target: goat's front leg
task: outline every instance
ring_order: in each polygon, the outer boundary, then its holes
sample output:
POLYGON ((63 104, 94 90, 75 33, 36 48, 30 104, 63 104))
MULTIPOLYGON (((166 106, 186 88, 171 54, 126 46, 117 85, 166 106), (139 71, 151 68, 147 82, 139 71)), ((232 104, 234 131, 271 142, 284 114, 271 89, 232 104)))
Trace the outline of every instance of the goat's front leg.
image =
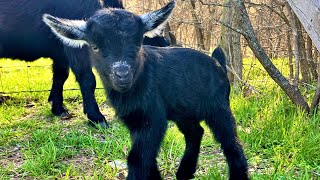
POLYGON ((71 68, 75 75, 76 79, 79 83, 82 95, 83 101, 83 106, 84 112, 87 116, 89 120, 89 125, 93 126, 98 125, 102 128, 107 128, 107 124, 104 117, 100 111, 95 98, 94 93, 96 86, 96 82, 95 77, 92 71, 92 68, 88 52, 85 48, 88 47, 82 47, 82 49, 77 49, 73 48, 65 47, 65 51, 70 63, 71 68))
MULTIPOLYGON (((167 120, 162 116, 157 116, 153 113, 153 117, 143 118, 144 123, 143 127, 136 128, 129 128, 131 132, 132 144, 132 148, 127 159, 129 172, 127 179, 130 180, 155 180, 162 179, 157 165, 156 158, 167 127, 167 120)), ((141 119, 131 119, 128 121, 134 122, 141 121, 141 119)))

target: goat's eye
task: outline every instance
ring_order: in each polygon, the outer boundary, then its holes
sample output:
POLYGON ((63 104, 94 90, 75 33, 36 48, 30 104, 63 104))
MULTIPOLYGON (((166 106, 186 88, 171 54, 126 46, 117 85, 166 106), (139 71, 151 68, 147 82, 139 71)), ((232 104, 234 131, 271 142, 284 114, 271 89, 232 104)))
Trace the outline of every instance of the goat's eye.
POLYGON ((99 52, 99 48, 95 46, 91 46, 92 50, 95 52, 99 52))

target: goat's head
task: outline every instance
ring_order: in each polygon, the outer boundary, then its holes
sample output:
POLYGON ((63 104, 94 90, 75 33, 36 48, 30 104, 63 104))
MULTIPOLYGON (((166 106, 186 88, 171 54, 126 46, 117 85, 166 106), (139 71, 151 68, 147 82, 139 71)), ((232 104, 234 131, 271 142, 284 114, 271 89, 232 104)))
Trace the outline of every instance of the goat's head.
POLYGON ((86 21, 82 20, 72 20, 62 19, 46 14, 43 16, 43 20, 51 29, 54 33, 65 45, 77 48, 80 48, 84 45, 88 45, 91 56, 99 73, 109 84, 113 89, 122 92, 128 91, 132 86, 141 67, 143 62, 140 57, 142 52, 142 41, 144 36, 152 37, 161 33, 175 5, 175 0, 173 0, 164 7, 158 10, 139 16, 122 9, 103 9, 98 11, 90 18, 86 21))

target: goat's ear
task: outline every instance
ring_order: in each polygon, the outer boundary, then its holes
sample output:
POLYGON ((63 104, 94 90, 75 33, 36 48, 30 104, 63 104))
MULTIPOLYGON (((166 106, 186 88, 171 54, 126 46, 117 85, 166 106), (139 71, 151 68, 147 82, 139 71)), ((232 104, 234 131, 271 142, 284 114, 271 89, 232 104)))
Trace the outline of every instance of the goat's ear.
POLYGON ((86 22, 81 20, 72 20, 62 19, 46 14, 43 15, 43 20, 45 24, 49 26, 52 31, 64 44, 71 47, 80 48, 85 44, 87 44, 87 43, 84 39, 85 34, 84 32, 86 28, 86 22))
POLYGON ((162 8, 158 10, 142 15, 140 17, 145 26, 145 36, 147 36, 151 38, 158 35, 161 35, 165 27, 166 23, 172 12, 175 6, 175 0, 172 0, 172 1, 162 8))

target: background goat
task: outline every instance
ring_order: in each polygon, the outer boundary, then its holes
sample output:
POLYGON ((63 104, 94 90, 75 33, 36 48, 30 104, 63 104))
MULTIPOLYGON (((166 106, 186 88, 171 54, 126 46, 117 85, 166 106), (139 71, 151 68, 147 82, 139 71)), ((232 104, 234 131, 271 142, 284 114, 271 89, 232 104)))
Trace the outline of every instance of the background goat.
MULTIPOLYGON (((230 179, 248 179, 246 158, 237 137, 234 117, 230 109, 229 98, 230 88, 225 69, 218 61, 204 54, 194 50, 185 48, 163 48, 141 45, 144 35, 155 35, 159 33, 165 24, 175 5, 175 0, 161 9, 141 16, 135 15, 125 10, 113 9, 104 9, 97 12, 86 21, 80 20, 67 20, 47 15, 42 16, 44 21, 60 39, 64 44, 74 47, 80 47, 86 44, 90 46, 90 58, 95 66, 102 80, 108 97, 117 114, 130 131, 132 142, 132 146, 128 158, 129 173, 127 179, 143 180, 148 179, 161 179, 156 160, 159 149, 167 128, 167 119, 173 120, 184 135, 186 143, 186 149, 178 170, 176 174, 178 179, 192 179, 195 171, 202 138, 204 131, 199 122, 204 119, 206 123, 212 131, 216 139, 221 145, 229 166, 230 179)), ((214 57, 219 57, 221 62, 225 62, 225 56, 219 47, 214 53, 214 57)))
MULTIPOLYGON (((84 112, 87 116, 91 123, 98 123, 103 127, 107 127, 104 116, 100 112, 94 96, 94 92, 96 85, 96 81, 91 69, 87 47, 80 48, 72 48, 61 44, 57 38, 53 36, 49 29, 41 20, 43 14, 47 13, 64 18, 77 19, 86 19, 93 15, 96 10, 106 7, 124 8, 121 0, 67 0, 0 0, 0 57, 15 59, 21 59, 27 61, 33 61, 41 57, 50 57, 53 61, 53 82, 49 98, 52 105, 52 111, 54 115, 61 116, 69 115, 67 111, 63 106, 63 86, 69 74, 69 65, 75 74, 76 79, 79 83, 83 99, 84 112)), ((159 39, 148 39, 148 44, 152 45, 167 46, 164 37, 156 37, 159 39)))

